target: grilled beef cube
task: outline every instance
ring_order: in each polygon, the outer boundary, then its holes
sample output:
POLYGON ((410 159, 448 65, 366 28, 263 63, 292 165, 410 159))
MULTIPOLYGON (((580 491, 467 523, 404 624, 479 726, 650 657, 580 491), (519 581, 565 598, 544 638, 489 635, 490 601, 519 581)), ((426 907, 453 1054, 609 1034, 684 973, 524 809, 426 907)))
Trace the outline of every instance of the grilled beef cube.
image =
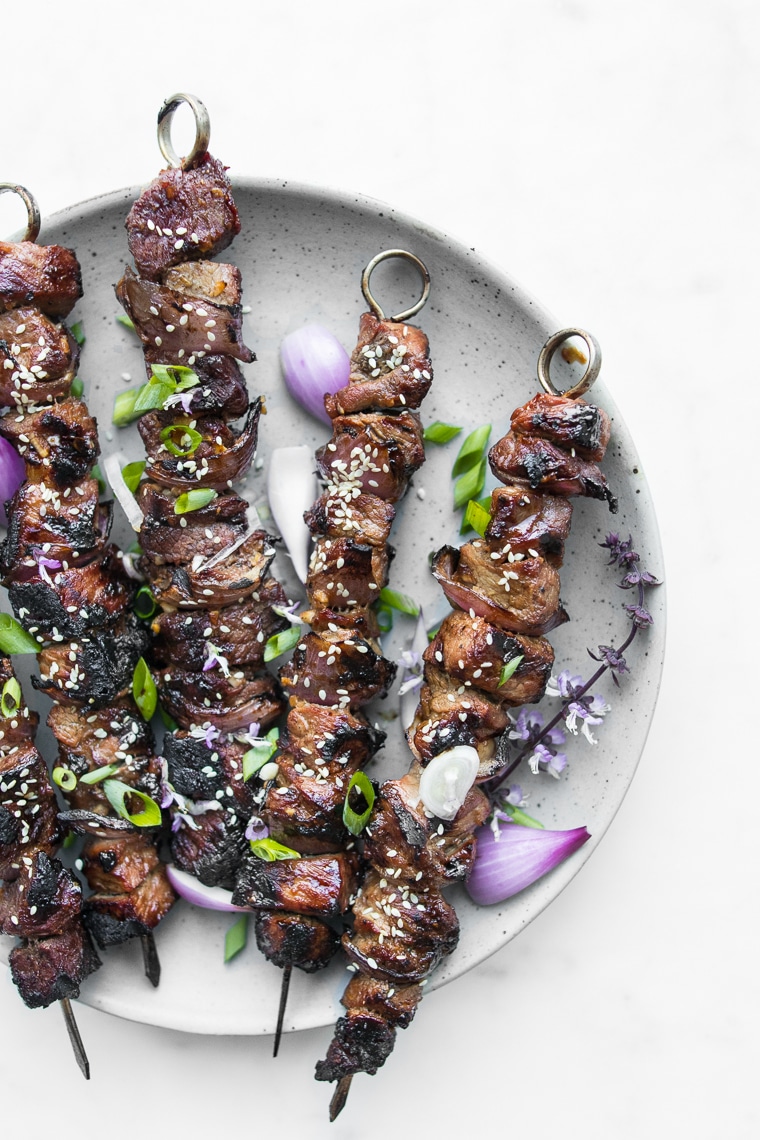
POLYGON ((155 280, 165 270, 186 261, 212 257, 227 247, 240 230, 240 222, 223 164, 207 153, 200 164, 191 169, 167 168, 145 189, 130 210, 126 223, 130 251, 140 274, 155 280))
POLYGON ((239 269, 234 265, 206 260, 185 262, 172 266, 161 275, 161 284, 173 290, 228 306, 242 303, 242 276, 239 269))
POLYGON ((370 607, 359 608, 341 610, 334 609, 308 610, 300 615, 302 620, 316 633, 323 634, 336 633, 340 630, 348 631, 376 646, 381 635, 376 610, 370 607))
POLYGON ((57 816, 57 804, 46 766, 33 745, 29 744, 24 747, 15 746, 8 752, 0 755, 0 880, 12 881, 19 875, 24 859, 32 852, 53 856, 61 840, 61 833, 57 816))
POLYGON ((508 706, 518 706, 539 701, 543 696, 554 660, 554 650, 545 638, 533 638, 515 634, 506 634, 479 617, 474 618, 458 610, 446 616, 435 638, 424 654, 424 660, 432 665, 437 664, 443 671, 469 688, 473 687, 488 693, 508 706), (500 679, 503 668, 517 657, 522 658, 512 675, 501 685, 500 679))
POLYGON ((139 278, 128 267, 116 287, 116 295, 144 344, 160 349, 169 358, 177 358, 189 367, 206 355, 226 355, 243 362, 251 362, 255 357, 243 342, 242 321, 242 308, 239 304, 223 305, 165 287, 139 278), (184 349, 184 355, 180 358, 179 351, 184 349))
MULTIPOLYGON (((125 700, 94 712, 90 709, 84 710, 70 704, 55 704, 48 714, 47 723, 59 744, 61 759, 78 775, 113 764, 119 767, 125 764, 129 770, 140 775, 146 770, 153 759, 153 736, 149 726, 135 711, 131 700, 125 700)), ((132 783, 131 779, 120 776, 125 782, 132 783)))
POLYGON ((177 492, 152 481, 142 481, 139 486, 136 497, 144 517, 140 535, 140 544, 147 558, 157 565, 189 563, 196 557, 211 558, 238 540, 246 531, 246 501, 232 491, 218 495, 202 508, 183 514, 175 513, 177 492))
POLYGON ((104 946, 112 943, 124 941, 152 930, 169 911, 176 897, 167 877, 164 865, 160 863, 134 891, 116 895, 93 893, 85 900, 84 919, 99 945, 104 946))
POLYGON ((443 885, 467 878, 473 864, 475 853, 474 829, 485 821, 490 811, 489 801, 478 788, 472 787, 453 822, 442 822, 428 816, 419 797, 419 770, 416 766, 412 771, 400 779, 383 783, 374 806, 370 824, 365 830, 365 856, 373 865, 401 871, 410 880, 421 872, 426 882, 443 885))
POLYGON ((190 873, 206 886, 219 886, 225 889, 232 889, 241 860, 250 849, 245 834, 247 819, 239 817, 235 812, 223 809, 210 811, 192 816, 192 826, 184 821, 172 837, 171 844, 172 858, 177 867, 190 873))
POLYGON ((404 323, 381 320, 369 312, 360 317, 359 339, 351 358, 348 386, 326 397, 325 406, 331 418, 372 409, 418 408, 427 394, 432 380, 432 365, 428 356, 428 339, 419 328, 404 323))
POLYGON ((424 448, 419 417, 412 412, 396 415, 363 415, 343 416, 333 420, 333 438, 315 453, 320 476, 328 483, 328 494, 333 498, 344 498, 349 502, 362 492, 393 503, 402 497, 412 475, 424 462, 424 448))
POLYGON ((361 638, 345 639, 345 634, 330 632, 320 635, 310 631, 298 643, 289 662, 280 671, 281 683, 292 699, 334 706, 358 708, 387 693, 396 673, 396 665, 375 653, 370 644, 361 638))
POLYGON ((52 859, 43 851, 34 851, 30 857, 23 859, 19 876, 11 883, 6 883, 0 894, 0 933, 26 938, 51 936, 58 933, 81 912, 81 886, 57 859, 52 859))
POLYGON ((536 636, 543 635, 569 619, 559 600, 560 582, 558 572, 541 558, 526 558, 509 562, 509 553, 483 541, 466 544, 460 550, 446 545, 433 557, 432 570, 452 606, 474 613, 503 631, 536 636))
POLYGON ((0 572, 6 578, 18 563, 36 550, 41 550, 46 558, 72 563, 97 557, 106 542, 112 524, 112 504, 98 502, 99 489, 96 480, 87 478, 61 492, 43 483, 23 483, 9 503, 7 537, 0 549, 0 572))
POLYGON ((255 912, 254 924, 257 946, 270 962, 280 967, 295 966, 310 974, 327 966, 340 946, 338 935, 328 924, 315 917, 298 914, 265 910, 255 912))
POLYGON ((335 854, 304 856, 268 862, 253 855, 246 857, 240 866, 232 899, 235 905, 326 917, 338 917, 344 913, 357 886, 358 858, 354 852, 344 851, 335 854))
MULTIPOLYGON (((199 378, 199 383, 181 394, 192 414, 215 413, 221 415, 226 420, 233 420, 244 414, 249 404, 247 385, 237 362, 231 356, 207 355, 200 357, 196 356, 192 369, 199 378)), ((187 354, 180 346, 169 352, 166 346, 158 347, 145 346, 144 354, 147 372, 150 379, 152 364, 187 364, 187 354)))
POLYGON ((387 1023, 403 1029, 407 1028, 413 1019, 422 996, 422 987, 416 984, 396 987, 382 980, 356 972, 351 978, 341 999, 341 1004, 350 1011, 365 1011, 383 1018, 387 1023))
POLYGON ((27 479, 32 482, 44 482, 62 488, 81 483, 89 474, 99 454, 96 422, 89 414, 85 403, 75 399, 68 399, 63 402, 22 416, 10 413, 0 419, 0 434, 10 442, 25 461, 27 479))
POLYGON ((511 428, 515 434, 546 439, 567 451, 573 451, 584 459, 598 463, 604 458, 610 435, 610 419, 603 410, 580 399, 572 399, 542 392, 512 413, 511 428))
POLYGON ((76 372, 79 356, 79 346, 66 328, 55 323, 35 308, 23 308, 0 315, 0 406, 12 406, 21 409, 27 405, 43 404, 67 397, 76 372))
POLYGON ((490 508, 491 519, 484 536, 487 542, 505 544, 509 542, 513 552, 533 557, 539 555, 555 568, 562 566, 565 540, 569 534, 572 516, 572 503, 564 498, 531 491, 522 486, 512 485, 495 489, 492 494, 490 508))
POLYGON ((59 245, 42 246, 30 240, 17 243, 0 242, 0 314, 27 305, 32 305, 50 317, 66 317, 82 294, 81 271, 74 251, 59 245))
POLYGON ((238 811, 247 818, 252 813, 254 806, 253 794, 243 777, 242 759, 248 746, 228 737, 218 736, 208 743, 205 738, 179 731, 166 735, 164 742, 164 755, 169 768, 169 777, 173 786, 181 795, 197 800, 218 800, 222 806, 238 811))
POLYGON ((349 537, 381 549, 387 542, 395 515, 395 507, 374 495, 360 494, 350 499, 323 494, 304 515, 304 519, 312 535, 324 535, 331 538, 349 537))
POLYGON ((504 705, 478 690, 458 685, 444 673, 428 664, 426 671, 426 681, 420 691, 418 708, 414 720, 407 733, 407 739, 412 752, 424 764, 440 753, 456 746, 467 745, 476 747, 482 760, 478 775, 481 779, 493 773, 494 751, 493 738, 503 733, 510 721, 504 705))
POLYGON ((322 538, 317 541, 311 555, 307 580, 307 592, 310 605, 318 610, 330 608, 367 607, 378 598, 380 591, 387 585, 389 561, 393 554, 392 548, 372 546, 357 542, 350 538, 322 538))
POLYGON ((272 605, 288 605, 288 598, 280 585, 274 578, 268 578, 255 594, 241 602, 223 609, 194 611, 190 614, 171 612, 160 614, 154 619, 151 627, 154 637, 151 649, 152 659, 160 666, 176 666, 185 670, 200 672, 209 659, 207 648, 209 641, 227 661, 230 667, 245 664, 262 664, 267 640, 291 624, 272 610, 272 605))
POLYGON ((232 547, 217 552, 211 559, 184 566, 166 566, 153 564, 146 556, 140 560, 139 566, 149 579, 152 590, 159 603, 166 608, 225 607, 240 602, 258 591, 265 579, 275 553, 271 537, 262 531, 254 531, 232 547))
POLYGON ((13 981, 27 1006, 34 1008, 46 1007, 63 998, 78 998, 81 983, 102 964, 88 934, 80 922, 71 922, 59 933, 51 937, 25 941, 10 952, 9 961, 13 981))
POLYGON ((134 597, 136 585, 127 575, 115 549, 111 545, 104 558, 81 566, 70 566, 67 570, 44 567, 34 559, 25 560, 6 581, 10 600, 17 618, 26 629, 47 640, 82 638, 97 630, 115 625, 125 615, 134 597))
POLYGON ((608 485, 605 477, 596 465, 566 451, 545 439, 527 437, 510 432, 490 449, 489 464, 495 477, 505 483, 524 481, 529 488, 563 496, 580 495, 607 501, 611 512, 617 511, 617 502, 608 485))
POLYGON ((65 645, 56 644, 42 649, 39 658, 40 677, 32 677, 33 686, 51 697, 98 707, 114 702, 130 690, 134 671, 140 657, 147 651, 149 635, 131 614, 112 627, 65 645))
POLYGON ((117 838, 90 838, 86 840, 82 853, 88 885, 94 890, 112 894, 133 891, 160 864, 155 845, 140 833, 117 838))
MULTIPOLYGON (((4 757, 18 745, 22 745, 25 749, 32 746, 39 721, 39 715, 27 706, 22 695, 21 700, 14 712, 0 717, 0 772, 4 771, 4 757)), ((0 654, 0 691, 8 681, 16 679, 11 658, 0 654)), ((8 701, 7 708, 12 707, 8 701)))
POLYGON ((406 984, 420 982, 432 972, 442 959, 455 949, 459 935, 459 923, 454 910, 435 887, 423 887, 421 882, 392 877, 393 868, 389 867, 385 872, 372 867, 364 880, 353 908, 355 922, 352 932, 343 936, 342 945, 349 958, 364 973, 387 982, 406 984))
POLYGON ((175 668, 155 675, 161 706, 184 728, 210 723, 227 733, 247 728, 253 722, 259 723, 262 729, 270 726, 281 713, 282 703, 275 680, 267 673, 262 674, 247 666, 225 677, 219 667, 200 674, 175 668))
POLYGON ((315 756, 321 766, 327 765, 332 776, 344 771, 352 772, 361 767, 381 748, 385 740, 385 734, 371 726, 360 714, 354 715, 349 711, 308 703, 298 703, 289 712, 287 722, 287 734, 282 743, 282 751, 292 757, 294 763, 307 757, 315 756))
POLYGON ((231 428, 220 418, 199 418, 170 411, 147 413, 140 418, 138 426, 145 448, 147 459, 145 471, 147 478, 163 485, 183 490, 200 485, 222 491, 245 476, 255 455, 262 401, 258 400, 250 405, 244 425, 239 431, 231 428), (192 438, 184 432, 185 427, 195 431, 202 437, 191 454, 184 454, 192 445, 192 438), (178 456, 170 452, 169 442, 183 453, 178 456), (169 438, 162 442, 163 432, 172 428, 169 438))
POLYGON ((350 1010, 348 1015, 337 1020, 331 1042, 325 1060, 318 1062, 315 1068, 315 1079, 322 1081, 339 1081, 344 1077, 363 1071, 373 1076, 385 1062, 392 1051, 395 1043, 395 1029, 382 1015, 361 1010, 350 1010))

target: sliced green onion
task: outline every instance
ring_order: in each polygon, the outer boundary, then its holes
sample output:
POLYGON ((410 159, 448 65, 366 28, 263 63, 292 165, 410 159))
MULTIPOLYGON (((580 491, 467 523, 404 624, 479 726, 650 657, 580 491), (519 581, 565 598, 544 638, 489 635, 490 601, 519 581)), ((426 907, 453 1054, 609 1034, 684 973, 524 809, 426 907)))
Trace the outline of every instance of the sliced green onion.
POLYGON ((524 826, 544 830, 544 825, 528 815, 519 808, 504 802, 500 802, 499 807, 506 815, 510 816, 514 823, 524 826))
POLYGON ((474 500, 469 500, 465 510, 464 517, 463 528, 470 528, 476 531, 479 535, 483 536, 491 520, 489 512, 480 505, 480 503, 474 500))
POLYGON ((146 465, 146 461, 136 461, 126 465, 122 470, 122 477, 129 490, 134 494, 139 486, 140 479, 144 471, 146 465))
POLYGON ((106 483, 104 479, 99 465, 95 464, 92 469, 91 472, 92 477, 97 481, 100 494, 105 493, 106 489, 106 483))
POLYGON ((524 658, 524 655, 518 655, 510 660, 509 662, 502 667, 498 688, 505 684, 513 675, 524 658))
POLYGON ((86 338, 83 329, 82 322, 76 322, 71 326, 69 331, 77 343, 80 347, 84 345, 86 338))
POLYGON ((227 931, 225 937, 225 942, 224 959, 225 963, 230 961, 235 957, 245 948, 247 941, 249 914, 245 913, 239 915, 233 924, 227 931))
POLYGON ((79 376, 78 376, 73 379, 70 389, 70 395, 75 398, 80 398, 83 394, 84 390, 84 386, 83 382, 79 376))
POLYGON ((199 378, 196 372, 187 366, 175 365, 151 364, 152 376, 161 381, 174 385, 175 391, 183 391, 195 386, 199 383, 199 378))
POLYGON ((140 657, 134 671, 132 683, 132 693, 135 701, 145 721, 150 721, 156 710, 157 704, 157 690, 149 669, 143 657, 140 657))
POLYGON ((73 791, 77 784, 77 778, 74 772, 69 768, 62 766, 58 766, 52 769, 51 777, 54 784, 66 792, 73 791))
POLYGON ((393 626, 393 611, 387 606, 378 606, 376 613, 380 632, 386 634, 390 632, 393 626))
POLYGON ((344 801, 343 812, 343 823, 352 835, 358 836, 367 824, 376 798, 374 789, 369 779, 363 771, 359 770, 353 774, 350 780, 344 801), (365 811, 359 815, 350 805, 350 796, 354 788, 357 788, 364 798, 367 804, 365 811))
POLYGON ((162 820, 161 809, 152 797, 118 780, 106 779, 103 784, 104 793, 114 809, 120 817, 128 820, 134 825, 140 827, 148 827, 161 825, 162 820), (136 813, 130 812, 127 806, 127 797, 133 797, 139 800, 143 806, 141 811, 136 813))
POLYGON ((489 439, 492 425, 486 424, 474 430, 464 441, 456 458, 452 471, 452 477, 457 477, 480 463, 489 439))
POLYGON ((168 379, 162 379, 154 375, 138 389, 133 408, 133 415, 137 417, 149 411, 162 408, 166 399, 175 392, 176 386, 174 382, 168 379))
POLYGON ((8 614, 0 613, 0 651, 5 654, 16 654, 39 653, 40 646, 31 635, 27 633, 19 623, 8 614))
POLYGON ((13 676, 3 684, 2 692, 0 696, 0 711, 5 718, 9 718, 15 715, 21 704, 22 696, 20 684, 13 676))
POLYGON ((131 544, 127 552, 127 553, 137 555, 142 555, 143 552, 139 542, 135 541, 135 542, 131 544))
POLYGON ((454 486, 454 503, 456 510, 462 507, 470 500, 476 500, 482 491, 485 483, 486 469, 486 459, 482 458, 476 466, 472 467, 459 477, 454 486))
POLYGON ((62 849, 67 849, 73 846, 76 842, 77 837, 76 833, 72 831, 68 831, 61 845, 62 849))
POLYGON ((175 502, 174 509, 175 514, 183 514, 200 509, 204 507, 216 499, 218 493, 212 489, 204 488, 199 488, 179 495, 175 502))
POLYGON ((137 394, 137 389, 127 389, 117 395, 114 401, 112 416, 112 421, 115 426, 120 427, 127 426, 135 417, 133 413, 137 394))
POLYGON ((426 427, 423 433, 424 440, 435 444, 442 445, 454 438, 463 430, 461 426, 450 425, 440 421, 436 421, 426 427))
POLYGON ((419 605, 409 596, 388 588, 380 590, 379 599, 382 604, 390 608, 412 616, 417 616, 420 611, 419 605))
POLYGON ((135 330, 135 326, 131 319, 125 314, 118 314, 115 319, 119 323, 124 327, 130 330, 135 330))
POLYGON ((172 732, 176 731, 179 727, 178 723, 177 723, 161 705, 158 705, 158 709, 160 717, 166 729, 172 732))
POLYGON ((242 768, 244 782, 261 769, 273 756, 277 752, 279 737, 279 729, 275 727, 268 732, 265 738, 254 741, 252 747, 242 756, 242 768))
POLYGON ((119 764, 111 763, 88 772, 79 778, 80 784, 93 785, 99 783, 113 775, 119 769, 119 764))
POLYGON ((292 626, 285 630, 274 635, 267 640, 264 651, 264 661, 267 662, 272 660, 291 650, 298 642, 301 638, 302 634, 300 626, 292 626))
POLYGON ((250 848, 253 854, 264 861, 270 862, 294 858, 301 858, 300 853, 281 844, 270 838, 266 838, 259 840, 249 840, 250 848))
POLYGON ((429 642, 432 642, 435 638, 440 630, 441 622, 438 623, 438 624, 427 631, 427 637, 429 642))
POLYGON ((151 590, 147 585, 143 585, 137 592, 133 605, 133 610, 136 616, 143 620, 148 620, 156 613, 158 606, 155 598, 151 590))
POLYGON ((193 454, 203 439, 202 435, 194 429, 182 424, 173 424, 163 429, 160 434, 160 439, 170 453, 178 457, 185 457, 193 454), (180 444, 175 443, 173 436, 178 432, 180 436, 180 444), (188 445, 184 449, 181 445, 188 441, 188 445))

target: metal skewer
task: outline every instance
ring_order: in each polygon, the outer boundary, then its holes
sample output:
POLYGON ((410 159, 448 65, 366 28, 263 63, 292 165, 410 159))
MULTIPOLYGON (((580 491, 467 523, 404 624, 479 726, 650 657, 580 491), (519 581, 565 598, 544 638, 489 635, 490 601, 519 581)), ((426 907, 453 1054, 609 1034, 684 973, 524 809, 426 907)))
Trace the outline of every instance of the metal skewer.
POLYGON ((284 967, 282 981, 277 1023, 273 1048, 273 1057, 277 1057, 278 1053, 287 1001, 292 970, 292 965, 289 964, 284 967))
POLYGON ((350 1091, 353 1074, 348 1074, 340 1079, 330 1102, 330 1109, 329 1116, 330 1122, 334 1122, 344 1107, 350 1091))
POLYGON ((161 966, 153 933, 150 931, 141 935, 141 941, 145 975, 154 987, 158 987, 161 973, 161 966))
POLYGON ((68 1034, 77 1063, 85 1079, 90 1080, 90 1067, 69 997, 63 998, 58 1001, 64 1017, 68 1034))

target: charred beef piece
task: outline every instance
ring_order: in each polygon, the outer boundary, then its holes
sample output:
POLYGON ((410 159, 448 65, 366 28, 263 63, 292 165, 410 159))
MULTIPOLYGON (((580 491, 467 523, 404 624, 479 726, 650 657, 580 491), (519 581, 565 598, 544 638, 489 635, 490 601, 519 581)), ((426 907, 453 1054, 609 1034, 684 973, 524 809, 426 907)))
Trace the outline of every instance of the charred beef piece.
POLYGON ((200 164, 188 170, 168 167, 142 193, 131 209, 126 222, 130 251, 141 276, 157 281, 162 272, 185 261, 212 257, 227 247, 240 230, 239 219, 223 164, 207 154, 200 164))
MULTIPOLYGON (((190 412, 194 415, 209 413, 220 415, 226 420, 234 420, 245 413, 249 405, 248 393, 244 377, 237 362, 231 356, 207 355, 200 357, 196 356, 192 369, 199 378, 199 383, 181 394, 190 412)), ((144 353, 147 373, 150 379, 152 364, 187 364, 186 352, 181 348, 169 352, 163 345, 159 348, 155 346, 146 348, 144 353)))
POLYGON ((254 531, 230 547, 221 549, 208 560, 196 555, 190 566, 172 566, 156 565, 144 556, 140 561, 140 568, 149 579, 156 599, 166 608, 225 607, 241 601, 257 592, 265 580, 275 552, 271 537, 262 531, 254 531))
POLYGON ((316 501, 311 509, 305 513, 304 519, 312 535, 324 535, 330 538, 351 537, 361 536, 361 541, 374 547, 381 548, 386 544, 395 515, 395 508, 389 503, 373 495, 359 494, 351 498, 324 494, 316 501))
POLYGON ((522 486, 508 485, 494 490, 491 497, 490 511, 491 519, 484 536, 487 542, 509 544, 513 554, 522 553, 524 557, 542 556, 555 570, 562 566, 565 540, 569 534, 572 516, 572 503, 565 498, 532 491, 522 486))
POLYGON ((75 375, 79 357, 79 346, 65 327, 54 323, 35 308, 24 308, 0 314, 0 406, 14 406, 19 409, 66 398, 75 375))
POLYGON ((297 644, 290 661, 280 672, 280 682, 292 698, 313 703, 356 709, 387 693, 396 673, 396 665, 377 654, 371 645, 361 638, 343 639, 341 634, 328 632, 321 635, 310 632, 297 644))
POLYGON ((28 860, 23 861, 19 875, 0 892, 0 933, 27 938, 46 937, 59 933, 80 914, 81 906, 81 886, 57 859, 52 859, 43 851, 35 851, 28 860))
POLYGON ((204 885, 232 889, 237 870, 245 854, 250 850, 245 834, 247 820, 233 819, 230 811, 210 809, 204 813, 192 816, 192 825, 183 823, 172 837, 172 858, 177 867, 195 876, 204 885))
POLYGON ((17 243, 0 242, 0 313, 32 305, 49 317, 66 317, 82 294, 81 271, 77 258, 72 250, 58 245, 42 246, 30 240, 17 243))
POLYGON ((570 453, 546 439, 524 436, 510 432, 493 446, 489 453, 489 464, 494 475, 504 483, 523 482, 533 490, 540 490, 556 495, 580 495, 607 501, 610 511, 617 511, 617 502, 608 485, 605 477, 596 465, 570 453))
POLYGON ((357 542, 350 538, 322 538, 316 542, 310 559, 307 586, 308 599, 311 606, 316 609, 367 607, 377 600, 380 592, 388 583, 388 567, 394 550, 386 546, 379 547, 357 542))
POLYGON ((301 914, 258 909, 255 913, 254 924, 257 946, 267 959, 280 967, 295 966, 310 974, 327 966, 339 947, 339 938, 336 932, 325 922, 318 918, 301 914))
POLYGON ((280 714, 281 702, 276 682, 268 673, 262 674, 248 665, 225 676, 218 666, 201 675, 176 668, 156 674, 155 678, 162 707, 184 728, 210 723, 226 733, 244 730, 253 722, 259 723, 262 729, 268 728, 280 714))
POLYGON ((316 452, 319 475, 328 483, 328 495, 332 498, 344 498, 349 502, 361 493, 373 495, 391 503, 398 501, 405 492, 410 478, 425 460, 421 424, 416 413, 403 413, 396 415, 382 415, 360 414, 333 419, 333 438, 316 452))
POLYGON ((206 505, 194 511, 181 514, 174 512, 178 493, 167 487, 147 480, 140 483, 136 496, 144 517, 140 535, 141 546, 147 558, 156 565, 190 563, 199 556, 210 559, 233 544, 245 534, 247 502, 233 492, 219 494, 206 505))
POLYGON ((134 890, 118 894, 93 893, 85 900, 84 917, 86 924, 100 946, 118 943, 151 931, 168 912, 175 900, 174 892, 166 877, 164 866, 158 865, 134 890))
POLYGON ((81 400, 67 399, 62 403, 22 415, 10 413, 0 419, 0 434, 6 438, 22 457, 26 465, 27 479, 31 482, 43 482, 64 490, 74 484, 79 485, 88 478, 99 453, 96 423, 81 400))
POLYGON ((272 605, 286 606, 288 602, 285 592, 274 578, 265 579, 259 590, 243 601, 223 609, 193 611, 190 615, 183 612, 168 612, 160 614, 154 619, 151 627, 154 637, 151 649, 152 660, 162 667, 176 666, 185 670, 200 672, 208 660, 207 644, 211 642, 220 655, 224 657, 230 667, 245 664, 262 664, 265 647, 268 639, 289 626, 289 622, 274 612, 272 605))
POLYGON ((603 459, 610 439, 610 419, 603 410, 580 399, 574 399, 542 392, 512 413, 511 427, 514 434, 545 439, 568 451, 575 452, 584 459, 597 463, 603 459))
POLYGON ((96 480, 87 478, 77 485, 61 491, 44 483, 23 483, 9 503, 7 537, 0 547, 0 572, 6 579, 20 561, 38 550, 51 560, 66 560, 72 563, 97 557, 107 540, 112 521, 112 503, 99 503, 99 490, 96 480))
POLYGON ((325 398, 325 406, 331 418, 368 410, 417 409, 427 394, 432 381, 432 365, 428 355, 428 339, 420 329, 408 324, 378 319, 374 314, 366 313, 361 316, 359 338, 350 363, 349 385, 325 398))
POLYGON ((59 933, 51 937, 24 941, 10 952, 9 961, 13 981, 27 1006, 34 1008, 46 1007, 54 1002, 67 998, 75 999, 79 996, 81 983, 102 964, 88 934, 80 922, 71 922, 59 933))
POLYGON ((336 1023, 333 1036, 325 1059, 316 1064, 315 1079, 323 1081, 336 1081, 362 1071, 373 1076, 385 1062, 392 1051, 395 1043, 395 1028, 380 1015, 366 1012, 362 1009, 352 1009, 346 1017, 339 1018, 336 1023))
POLYGON ((414 755, 424 764, 439 753, 460 745, 468 745, 476 748, 481 758, 480 779, 493 775, 493 769, 490 765, 494 757, 493 738, 504 732, 509 723, 506 707, 498 700, 479 690, 466 688, 447 676, 440 668, 432 668, 428 663, 425 673, 425 683, 421 686, 418 708, 415 718, 407 733, 407 740, 414 755))
POLYGON ((116 287, 116 295, 144 343, 191 367, 206 355, 225 355, 244 362, 251 362, 254 354, 243 344, 242 321, 242 308, 239 304, 227 305, 217 303, 156 284, 136 276, 128 267, 116 287))
POLYGON ((262 401, 258 400, 250 405, 243 427, 238 431, 229 427, 224 420, 217 418, 201 418, 170 412, 152 412, 141 416, 138 426, 147 454, 146 478, 163 485, 183 490, 199 485, 223 491, 245 476, 255 455, 262 401), (202 437, 193 447, 194 437, 186 434, 186 427, 202 437), (181 452, 179 456, 172 453, 169 444, 181 452))
POLYGON ((110 628, 63 645, 54 644, 43 649, 39 657, 40 676, 31 678, 34 687, 46 693, 54 700, 59 695, 67 701, 98 707, 112 703, 130 691, 134 670, 138 660, 147 651, 148 635, 131 614, 110 628))
POLYGON ((343 915, 357 884, 358 856, 349 850, 333 854, 305 856, 268 862, 252 855, 245 859, 238 874, 232 900, 235 905, 328 918, 343 915))
POLYGON ((0 757, 0 880, 12 881, 18 876, 25 857, 34 852, 52 858, 61 840, 61 832, 57 817, 57 804, 46 766, 31 742, 24 747, 11 743, 5 730, 0 757))
POLYGON ((240 304, 242 299, 242 277, 239 269, 235 265, 205 260, 180 263, 166 270, 161 276, 161 284, 172 290, 227 306, 240 304))

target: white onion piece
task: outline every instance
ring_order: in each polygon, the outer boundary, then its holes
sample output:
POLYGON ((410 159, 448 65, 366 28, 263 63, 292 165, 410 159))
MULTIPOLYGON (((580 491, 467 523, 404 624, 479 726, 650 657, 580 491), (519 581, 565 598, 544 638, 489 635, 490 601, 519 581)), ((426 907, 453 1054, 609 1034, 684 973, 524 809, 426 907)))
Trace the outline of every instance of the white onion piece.
POLYGON ((5 502, 11 499, 25 479, 25 465, 23 460, 12 446, 4 437, 0 437, 0 523, 7 525, 7 519, 4 507, 5 502))
POLYGON ((470 746, 457 746, 434 757, 422 772, 419 785, 420 797, 425 807, 440 819, 452 820, 463 805, 464 801, 476 778, 479 766, 479 756, 477 750, 470 746))
POLYGON ((564 831, 550 831, 508 823, 502 827, 497 824, 497 835, 487 825, 476 830, 476 859, 467 884, 467 890, 474 902, 480 905, 489 905, 506 900, 526 888, 553 869, 588 840, 591 836, 585 827, 564 831))
POLYGON ((334 393, 347 385, 349 381, 350 363, 346 350, 329 330, 317 324, 308 324, 287 335, 281 344, 281 360, 285 384, 292 395, 309 412, 327 424, 331 422, 324 406, 324 396, 328 393, 334 393))
POLYGON ((127 486, 123 478, 118 455, 114 454, 105 459, 103 466, 110 485, 130 524, 135 531, 139 533, 143 522, 143 516, 134 496, 127 486))
MULTIPOLYGON (((413 722, 419 701, 420 685, 409 689, 399 697, 399 715, 402 728, 405 732, 413 722)), ((428 637, 422 610, 421 608, 412 641, 409 647, 412 652, 422 655, 428 647, 428 637)), ((410 671, 409 676, 413 676, 410 671)))
POLYGON ((227 912, 242 912, 249 913, 249 908, 241 907, 231 904, 232 893, 219 887, 211 887, 203 885, 193 876, 177 868, 172 864, 167 864, 166 869, 168 879, 179 896, 192 904, 202 908, 227 912))
POLYGON ((302 516, 313 504, 316 497, 315 461, 311 449, 305 445, 275 449, 270 456, 267 487, 270 509, 293 562, 294 568, 301 582, 305 582, 308 574, 310 535, 302 516))

